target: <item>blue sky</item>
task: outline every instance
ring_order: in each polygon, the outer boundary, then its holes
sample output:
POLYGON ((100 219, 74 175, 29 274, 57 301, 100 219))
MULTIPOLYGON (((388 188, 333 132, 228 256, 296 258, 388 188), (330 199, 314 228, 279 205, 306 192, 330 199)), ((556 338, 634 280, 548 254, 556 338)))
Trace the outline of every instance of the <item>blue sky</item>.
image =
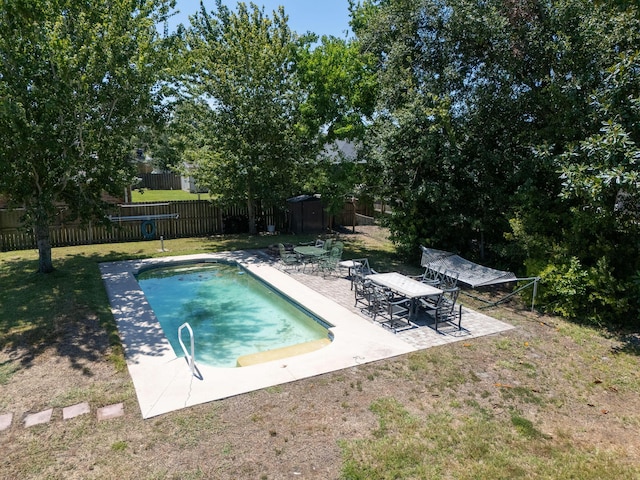
MULTIPOLYGON (((331 35, 344 38, 349 30, 349 21, 348 0, 253 0, 257 5, 265 7, 265 13, 271 16, 272 11, 280 5, 284 6, 285 12, 289 17, 289 27, 298 33, 304 33, 310 31, 319 35, 331 35)), ((200 0, 176 0, 176 8, 181 13, 173 17, 170 25, 171 29, 176 25, 181 23, 188 25, 188 16, 193 14, 199 10, 200 0)), ((210 11, 215 9, 215 0, 204 0, 205 7, 210 11)), ((222 2, 235 11, 238 2, 230 0, 225 0, 222 2)), ((251 2, 246 0, 247 5, 251 2)))

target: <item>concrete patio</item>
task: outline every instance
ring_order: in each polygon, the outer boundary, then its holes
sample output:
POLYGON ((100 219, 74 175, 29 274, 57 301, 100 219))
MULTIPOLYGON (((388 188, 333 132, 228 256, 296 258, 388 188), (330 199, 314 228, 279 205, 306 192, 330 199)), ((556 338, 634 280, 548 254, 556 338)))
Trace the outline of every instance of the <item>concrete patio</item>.
MULTIPOLYGON (((499 333, 513 328, 512 326, 476 311, 463 307, 462 312, 462 330, 458 331, 457 327, 440 325, 438 332, 431 325, 431 320, 424 314, 420 315, 413 324, 413 328, 408 328, 394 333, 387 329, 385 330, 419 350, 463 340, 499 333)), ((328 276, 303 270, 287 269, 286 273, 299 282, 357 314, 380 328, 385 328, 354 306, 354 293, 351 289, 351 283, 346 269, 338 270, 335 275, 328 276)), ((277 260, 267 256, 264 260, 269 261, 278 266, 277 260)))

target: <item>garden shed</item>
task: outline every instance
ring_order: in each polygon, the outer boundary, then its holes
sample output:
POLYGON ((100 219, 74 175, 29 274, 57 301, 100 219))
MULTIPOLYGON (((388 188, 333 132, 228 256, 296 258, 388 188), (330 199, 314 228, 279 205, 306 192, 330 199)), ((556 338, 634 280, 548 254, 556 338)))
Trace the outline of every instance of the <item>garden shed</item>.
POLYGON ((299 234, 321 233, 327 230, 328 226, 328 215, 325 214, 323 202, 319 195, 301 195, 287 199, 287 206, 289 225, 289 229, 292 233, 299 234))

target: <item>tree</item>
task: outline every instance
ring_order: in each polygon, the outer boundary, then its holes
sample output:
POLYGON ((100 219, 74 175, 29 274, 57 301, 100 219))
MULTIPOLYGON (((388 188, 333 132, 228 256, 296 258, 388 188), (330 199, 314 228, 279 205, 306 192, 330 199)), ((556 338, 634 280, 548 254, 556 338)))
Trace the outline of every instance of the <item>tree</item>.
POLYGON ((235 13, 216 1, 216 12, 208 13, 203 5, 200 12, 192 20, 192 25, 186 35, 186 42, 190 53, 188 61, 189 69, 183 78, 193 102, 198 103, 202 117, 186 119, 200 130, 200 138, 206 141, 197 148, 195 176, 199 184, 208 187, 215 200, 229 202, 247 202, 250 234, 256 231, 256 210, 259 203, 269 206, 274 205, 296 192, 300 165, 303 159, 312 157, 314 133, 306 131, 302 123, 300 106, 304 99, 304 90, 300 84, 296 69, 298 52, 309 40, 290 31, 283 7, 275 11, 270 19, 256 4, 239 3, 235 13))
POLYGON ((347 40, 330 36, 323 36, 319 44, 301 51, 298 66, 301 82, 308 92, 303 108, 304 121, 310 130, 322 135, 323 141, 330 142, 337 138, 342 139, 362 139, 374 112, 377 88, 374 55, 362 54, 359 43, 355 40, 347 40))
POLYGON ((511 151, 517 155, 502 155, 513 143, 514 133, 522 122, 511 95, 508 63, 510 44, 505 20, 496 7, 499 2, 478 2, 459 0, 446 2, 397 0, 392 1, 366 2, 354 12, 354 28, 362 49, 378 58, 379 95, 375 120, 368 140, 369 158, 379 164, 380 195, 397 202, 390 224, 393 237, 406 252, 416 256, 418 243, 423 242, 477 255, 484 254, 484 244, 496 244, 508 224, 501 214, 513 187, 511 172, 522 154, 522 147, 511 151))
POLYGON ((583 316, 593 321, 602 322, 606 319, 619 319, 625 322, 630 322, 630 312, 636 312, 636 320, 640 320, 640 259, 638 239, 640 232, 640 120, 640 58, 637 52, 622 53, 609 69, 603 83, 592 95, 593 117, 600 122, 600 130, 585 134, 585 138, 567 145, 565 151, 552 159, 561 173, 562 185, 561 198, 569 206, 563 248, 549 260, 546 275, 554 279, 562 279, 561 288, 550 288, 544 293, 561 312, 569 311, 573 316, 583 316), (567 291, 583 293, 579 296, 574 294, 567 299, 567 291))
POLYGON ((307 92, 302 108, 303 120, 307 132, 316 132, 318 149, 317 161, 309 164, 309 171, 313 174, 306 177, 305 190, 321 194, 324 205, 331 216, 343 210, 346 196, 357 194, 366 174, 366 164, 354 157, 361 144, 374 112, 377 85, 375 74, 375 56, 360 53, 360 45, 354 40, 347 40, 329 36, 322 36, 320 44, 302 51, 298 65, 301 81, 307 92), (346 155, 340 149, 340 145, 346 145, 347 150, 354 146, 354 152, 349 151, 346 155))
POLYGON ((554 273, 545 287, 553 291, 553 280, 574 272, 575 284, 559 288, 553 296, 554 308, 600 319, 612 313, 622 319, 631 304, 617 285, 629 286, 633 276, 622 258, 637 258, 636 219, 629 216, 636 204, 637 110, 632 100, 637 94, 637 61, 620 62, 617 55, 638 48, 640 14, 633 2, 590 2, 583 0, 526 1, 428 0, 380 0, 364 2, 354 10, 354 30, 363 49, 377 56, 380 88, 375 123, 366 142, 382 178, 381 193, 397 200, 398 207, 390 222, 394 239, 409 252, 417 252, 416 245, 422 241, 471 256, 492 255, 487 260, 534 275, 547 268, 554 273), (580 298, 568 299, 567 293, 587 277, 591 285, 580 298), (612 254, 622 246, 623 257, 612 254))
POLYGON ((12 205, 26 207, 25 220, 34 230, 39 252, 39 272, 53 271, 49 227, 60 205, 65 205, 73 215, 87 221, 93 217, 104 219, 103 192, 120 196, 125 186, 130 185, 133 173, 131 164, 132 140, 155 116, 155 90, 164 61, 156 24, 174 4, 168 0, 127 0, 115 2, 97 0, 80 2, 72 0, 2 0, 0 4, 0 56, 2 63, 0 74, 0 163, 3 173, 0 177, 0 192, 8 197, 12 205))

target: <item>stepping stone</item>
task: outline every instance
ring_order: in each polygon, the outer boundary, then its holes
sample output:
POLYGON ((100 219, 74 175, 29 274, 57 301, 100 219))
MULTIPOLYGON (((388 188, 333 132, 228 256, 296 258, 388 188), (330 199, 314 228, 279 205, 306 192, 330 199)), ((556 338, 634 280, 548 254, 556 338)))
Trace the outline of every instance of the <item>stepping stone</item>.
POLYGON ((90 412, 90 407, 87 402, 83 402, 75 405, 63 408, 63 419, 65 420, 73 418, 90 412))
POLYGON ((44 411, 32 414, 26 416, 24 421, 27 428, 32 426, 49 422, 53 413, 53 409, 49 409, 44 411))
POLYGON ((10 413, 6 414, 0 415, 0 431, 6 430, 10 427, 12 423, 13 415, 12 413, 10 413))
POLYGON ((97 420, 105 420, 119 417, 124 415, 124 407, 123 403, 120 403, 112 405, 103 407, 97 410, 97 420))

